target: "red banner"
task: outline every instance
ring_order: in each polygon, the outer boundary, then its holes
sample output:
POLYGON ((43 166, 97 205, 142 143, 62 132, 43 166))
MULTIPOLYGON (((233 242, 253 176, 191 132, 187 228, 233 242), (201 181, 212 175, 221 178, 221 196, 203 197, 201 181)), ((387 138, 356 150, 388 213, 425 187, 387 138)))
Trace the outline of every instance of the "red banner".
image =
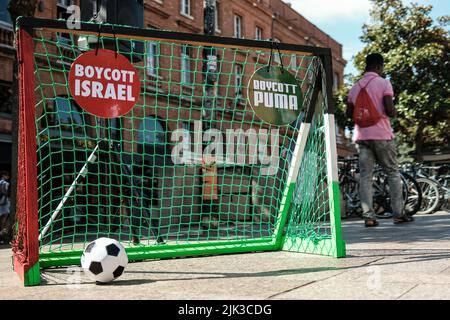
POLYGON ((96 116, 104 118, 113 118, 122 116, 129 112, 138 101, 141 89, 139 76, 137 71, 127 58, 122 55, 110 50, 104 49, 99 49, 97 53, 94 49, 81 55, 73 62, 69 75, 69 88, 72 96, 81 108, 96 116))

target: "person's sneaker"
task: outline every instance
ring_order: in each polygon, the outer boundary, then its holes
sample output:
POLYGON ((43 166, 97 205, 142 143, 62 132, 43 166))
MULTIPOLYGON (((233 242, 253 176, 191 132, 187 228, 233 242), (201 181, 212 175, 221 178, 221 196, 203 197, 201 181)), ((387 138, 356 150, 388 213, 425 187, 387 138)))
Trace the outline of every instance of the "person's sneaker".
POLYGON ((406 215, 404 215, 400 217, 395 217, 393 218, 394 224, 398 224, 412 222, 414 221, 414 218, 410 216, 406 215))
POLYGON ((158 237, 156 241, 156 244, 166 244, 166 243, 162 237, 158 237))
POLYGON ((379 224, 377 220, 375 219, 366 219, 365 222, 365 227, 377 227, 379 224))
POLYGON ((136 236, 132 236, 132 239, 133 245, 140 245, 140 239, 136 236))

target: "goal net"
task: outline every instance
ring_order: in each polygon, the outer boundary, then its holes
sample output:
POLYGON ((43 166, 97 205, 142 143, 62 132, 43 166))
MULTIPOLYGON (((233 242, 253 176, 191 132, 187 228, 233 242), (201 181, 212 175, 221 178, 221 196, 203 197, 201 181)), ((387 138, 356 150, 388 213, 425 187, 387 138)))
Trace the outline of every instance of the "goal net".
POLYGON ((41 268, 79 264, 82 251, 88 243, 100 237, 115 238, 124 245, 130 260, 278 250, 314 253, 340 257, 345 256, 345 247, 341 235, 334 121, 331 94, 331 54, 329 49, 269 42, 215 37, 164 31, 82 23, 80 29, 68 29, 64 21, 21 18, 18 22, 18 50, 20 66, 20 107, 16 121, 18 133, 16 232, 13 249, 14 267, 26 285, 39 284, 41 268), (74 100, 69 89, 68 78, 74 60, 85 52, 100 49, 114 50, 131 61, 139 76, 141 87, 139 98, 131 111, 117 118, 101 118, 87 111, 74 100), (264 69, 280 76, 265 81, 264 69), (285 86, 276 79, 295 79, 285 86), (267 112, 258 105, 271 109, 267 112))

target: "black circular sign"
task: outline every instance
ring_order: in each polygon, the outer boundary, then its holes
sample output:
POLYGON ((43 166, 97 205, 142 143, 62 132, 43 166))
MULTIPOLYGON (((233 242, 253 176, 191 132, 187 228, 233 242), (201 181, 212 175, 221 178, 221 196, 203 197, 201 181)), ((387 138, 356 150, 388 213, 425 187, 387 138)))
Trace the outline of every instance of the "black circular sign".
POLYGON ((265 66, 255 71, 251 78, 247 86, 248 90, 247 95, 250 105, 257 116, 262 120, 273 125, 288 125, 297 119, 302 110, 303 104, 303 98, 301 89, 296 78, 286 70, 278 66, 265 66))

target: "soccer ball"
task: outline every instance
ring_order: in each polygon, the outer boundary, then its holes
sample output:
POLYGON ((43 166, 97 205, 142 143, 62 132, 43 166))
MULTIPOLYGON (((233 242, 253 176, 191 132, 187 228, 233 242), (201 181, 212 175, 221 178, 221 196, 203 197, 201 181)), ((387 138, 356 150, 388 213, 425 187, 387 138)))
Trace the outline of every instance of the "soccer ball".
POLYGON ((124 248, 118 241, 108 238, 100 238, 90 243, 89 243, 85 249, 81 258, 81 265, 87 275, 91 278, 96 281, 97 284, 102 284, 110 282, 122 275, 125 268, 128 262, 128 258, 124 248))

